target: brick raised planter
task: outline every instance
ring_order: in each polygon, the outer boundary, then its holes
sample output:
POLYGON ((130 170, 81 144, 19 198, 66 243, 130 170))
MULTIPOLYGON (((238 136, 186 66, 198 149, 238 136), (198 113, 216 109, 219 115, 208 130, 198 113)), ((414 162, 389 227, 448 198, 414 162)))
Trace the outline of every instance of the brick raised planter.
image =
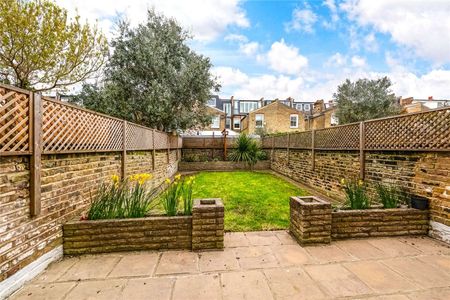
MULTIPOLYGON (((181 161, 178 166, 178 170, 181 171, 222 171, 245 170, 250 170, 247 164, 242 162, 222 161, 195 162, 185 162, 181 161)), ((252 170, 270 170, 270 164, 271 164, 269 160, 265 161, 258 161, 252 170)))
POLYGON ((310 196, 308 197, 290 197, 290 231, 300 244, 313 244, 328 243, 332 240, 353 238, 397 236, 408 235, 425 235, 428 233, 429 221, 429 212, 410 208, 382 209, 352 210, 346 210, 332 211, 330 202, 315 197, 310 196))
POLYGON ((290 231, 300 244, 330 243, 331 239, 331 204, 328 202, 317 197, 311 196, 307 196, 303 197, 290 197, 290 231))
POLYGON ((347 238, 399 236, 404 235, 425 235, 428 233, 429 215, 428 211, 414 209, 412 208, 397 208, 393 209, 379 209, 357 210, 341 210, 332 212, 332 232, 331 230, 332 239, 343 239, 347 238))
POLYGON ((185 249, 201 250, 206 249, 223 249, 223 205, 220 199, 195 199, 192 216, 154 216, 143 218, 83 221, 72 221, 63 225, 63 247, 65 255, 74 255, 126 251, 150 250, 185 249))

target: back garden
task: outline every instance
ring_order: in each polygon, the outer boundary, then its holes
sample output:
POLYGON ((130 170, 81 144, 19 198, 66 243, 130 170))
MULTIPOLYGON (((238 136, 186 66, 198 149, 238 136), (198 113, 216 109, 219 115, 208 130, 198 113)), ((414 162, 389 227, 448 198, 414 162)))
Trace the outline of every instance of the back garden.
POLYGON ((14 296, 20 299, 52 295, 52 299, 80 299, 92 297, 147 298, 150 292, 156 298, 182 298, 192 288, 197 292, 188 297, 239 299, 244 298, 301 298, 312 293, 314 298, 389 296, 429 296, 436 287, 443 295, 448 292, 450 279, 448 241, 450 185, 449 178, 449 108, 298 133, 273 135, 257 140, 244 135, 231 141, 223 137, 197 137, 187 139, 103 115, 7 86, 2 86, 0 92, 7 106, 3 106, 9 130, 3 142, 0 173, 2 206, 9 208, 2 211, 1 296, 8 295, 36 276, 34 280, 14 296), (41 102, 42 110, 6 110, 10 107, 30 107, 31 100, 41 102), (407 129, 418 124, 424 129, 419 132, 407 129), (368 275, 380 271, 382 280, 368 275), (50 263, 61 260, 39 275, 50 263), (18 113, 24 119, 10 117, 18 113), (202 157, 200 162, 191 157, 202 157))

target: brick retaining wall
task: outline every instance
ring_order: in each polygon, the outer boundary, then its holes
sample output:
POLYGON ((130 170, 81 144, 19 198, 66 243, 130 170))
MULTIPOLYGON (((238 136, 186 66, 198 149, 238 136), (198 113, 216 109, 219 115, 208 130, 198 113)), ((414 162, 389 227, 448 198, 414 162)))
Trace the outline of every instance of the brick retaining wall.
POLYGON ((153 216, 145 218, 105 220, 81 221, 72 221, 63 225, 63 246, 65 255, 74 255, 126 251, 149 250, 188 249, 196 250, 211 249, 222 249, 224 236, 223 223, 224 215, 223 211, 224 207, 220 199, 195 199, 192 216, 153 216))
MULTIPOLYGON (((205 171, 203 170, 211 171, 224 171, 245 170, 250 170, 247 164, 242 162, 222 161, 200 162, 185 162, 181 161, 179 164, 179 171, 205 171)), ((259 161, 253 166, 252 170, 270 170, 270 161, 259 161)))
POLYGON ((413 235, 426 235, 428 232, 428 222, 429 212, 410 208, 399 208, 397 209, 379 209, 357 210, 342 210, 332 212, 332 220, 331 235, 333 239, 341 239, 352 238, 390 236, 413 235))
POLYGON ((290 197, 290 231, 300 244, 319 244, 328 243, 332 240, 342 239, 372 237, 382 237, 412 235, 426 235, 428 232, 429 212, 410 208, 386 209, 346 210, 332 211, 330 202, 311 196, 303 197, 290 197))

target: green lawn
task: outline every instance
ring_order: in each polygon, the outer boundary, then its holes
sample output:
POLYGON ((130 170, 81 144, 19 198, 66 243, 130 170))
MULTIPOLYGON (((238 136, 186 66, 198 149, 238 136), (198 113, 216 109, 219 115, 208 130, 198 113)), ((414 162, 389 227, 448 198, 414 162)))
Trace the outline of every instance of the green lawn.
POLYGON ((195 182, 193 194, 193 198, 222 198, 225 208, 225 218, 224 223, 226 231, 248 231, 261 230, 284 229, 288 228, 289 222, 289 197, 295 195, 308 195, 305 191, 280 178, 268 173, 264 173, 244 171, 237 172, 201 172, 195 175, 195 182))

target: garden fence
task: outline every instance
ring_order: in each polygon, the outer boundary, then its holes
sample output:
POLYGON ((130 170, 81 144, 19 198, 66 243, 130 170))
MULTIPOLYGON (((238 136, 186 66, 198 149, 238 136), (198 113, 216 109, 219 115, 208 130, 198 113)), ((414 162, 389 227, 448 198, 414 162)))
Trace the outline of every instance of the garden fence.
POLYGON ((137 151, 152 150, 153 164, 156 150, 167 150, 167 157, 169 161, 170 149, 180 149, 182 145, 181 137, 170 134, 78 107, 67 103, 44 97, 37 93, 6 85, 0 84, 0 156, 7 156, 26 155, 30 156, 30 170, 31 174, 30 187, 31 215, 39 214, 40 182, 41 154, 50 154, 112 152, 121 152, 122 166, 122 177, 126 175, 126 167, 127 151, 137 151))
POLYGON ((294 133, 288 133, 266 137, 261 140, 263 148, 272 150, 272 155, 274 149, 287 149, 288 154, 291 149, 303 149, 312 151, 312 168, 315 169, 315 150, 355 150, 360 152, 360 177, 364 179, 365 157, 365 151, 431 151, 435 152, 450 151, 450 107, 439 109, 371 120, 321 129, 294 133))

